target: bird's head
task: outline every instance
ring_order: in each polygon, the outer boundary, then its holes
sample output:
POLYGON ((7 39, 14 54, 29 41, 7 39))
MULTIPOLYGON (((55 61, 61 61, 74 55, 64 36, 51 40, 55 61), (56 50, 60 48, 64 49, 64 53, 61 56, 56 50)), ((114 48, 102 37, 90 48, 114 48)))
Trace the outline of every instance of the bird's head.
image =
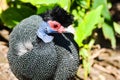
POLYGON ((52 32, 51 33, 56 33, 54 32, 58 33, 62 33, 66 32, 66 30, 59 22, 50 20, 49 19, 48 23, 50 27, 52 32), (52 30, 53 30, 54 31, 52 31, 52 30))
POLYGON ((74 29, 70 26, 72 24, 73 20, 73 16, 72 15, 68 13, 63 9, 58 6, 53 9, 48 11, 47 12, 40 15, 44 21, 42 22, 44 23, 40 24, 40 27, 38 31, 37 32, 38 37, 42 39, 45 43, 50 42, 53 40, 53 36, 49 35, 51 33, 74 33, 74 29))

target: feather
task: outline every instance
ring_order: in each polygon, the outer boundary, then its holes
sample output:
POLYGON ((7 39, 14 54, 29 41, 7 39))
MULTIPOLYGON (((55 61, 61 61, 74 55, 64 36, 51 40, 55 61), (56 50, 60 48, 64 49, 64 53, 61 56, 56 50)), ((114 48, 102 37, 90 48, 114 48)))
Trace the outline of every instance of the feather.
POLYGON ((10 68, 16 77, 20 80, 67 80, 75 75, 76 72, 79 64, 78 49, 79 49, 74 40, 73 39, 73 34, 72 37, 70 33, 59 33, 53 29, 51 27, 49 23, 48 22, 50 18, 53 21, 59 22, 61 25, 61 26, 65 27, 69 26, 70 23, 71 25, 73 20, 71 15, 70 15, 60 7, 57 7, 54 9, 48 13, 48 12, 43 15, 39 16, 37 15, 33 15, 21 21, 13 30, 10 35, 9 44, 9 49, 7 57, 9 62, 10 68), (48 20, 48 16, 49 14, 49 18, 48 20))
POLYGON ((53 40, 53 36, 48 35, 48 33, 52 33, 53 32, 52 28, 51 30, 49 24, 47 24, 47 23, 43 21, 43 22, 40 23, 39 28, 37 31, 37 36, 41 39, 46 43, 51 42, 53 40))

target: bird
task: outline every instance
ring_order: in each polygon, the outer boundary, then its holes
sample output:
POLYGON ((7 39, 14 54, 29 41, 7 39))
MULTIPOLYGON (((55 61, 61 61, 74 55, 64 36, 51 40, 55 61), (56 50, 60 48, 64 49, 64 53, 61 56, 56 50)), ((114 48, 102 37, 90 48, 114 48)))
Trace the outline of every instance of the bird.
POLYGON ((10 68, 13 73, 18 79, 19 80, 69 80, 73 77, 75 76, 77 69, 79 65, 79 57, 78 52, 79 54, 79 48, 77 44, 74 40, 73 30, 72 32, 71 30, 67 28, 74 22, 73 15, 69 13, 59 6, 55 6, 52 10, 49 10, 44 13, 37 15, 32 15, 24 19, 18 24, 16 25, 10 34, 9 43, 9 49, 8 54, 7 56, 10 67, 10 68))

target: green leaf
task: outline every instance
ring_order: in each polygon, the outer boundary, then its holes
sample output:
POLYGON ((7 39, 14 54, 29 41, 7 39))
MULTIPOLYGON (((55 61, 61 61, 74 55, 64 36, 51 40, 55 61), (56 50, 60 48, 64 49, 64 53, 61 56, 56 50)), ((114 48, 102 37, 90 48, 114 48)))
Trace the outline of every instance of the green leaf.
POLYGON ((76 0, 77 3, 82 7, 88 9, 90 6, 90 0, 76 0))
POLYGON ((120 25, 118 23, 114 22, 113 24, 114 26, 115 32, 119 34, 120 36, 120 25))
POLYGON ((69 12, 71 4, 71 0, 59 0, 58 4, 63 8, 69 12))
POLYGON ((26 3, 30 3, 34 5, 44 4, 49 5, 50 4, 54 4, 58 2, 59 1, 61 0, 21 0, 21 1, 26 3))
POLYGON ((21 19, 22 21, 22 17, 19 13, 16 8, 10 8, 8 9, 1 14, 1 19, 4 24, 10 28, 13 28, 21 19))
POLYGON ((115 49, 116 47, 116 41, 114 33, 114 31, 111 25, 109 25, 106 23, 104 23, 102 29, 104 35, 107 40, 108 38, 111 42, 112 48, 115 49))
POLYGON ((108 7, 107 2, 107 0, 93 0, 92 7, 93 9, 99 7, 97 6, 103 5, 103 7, 102 14, 104 18, 105 16, 105 19, 110 20, 111 18, 109 11, 107 5, 108 7))
POLYGON ((2 12, 1 17, 2 22, 7 26, 10 28, 12 28, 17 24, 23 19, 33 14, 35 14, 35 11, 30 8, 26 6, 20 6, 16 8, 14 7, 8 8, 6 11, 2 12))
POLYGON ((88 75, 90 71, 90 61, 89 63, 90 59, 89 61, 90 57, 90 56, 87 49, 83 48, 80 49, 80 54, 83 59, 83 63, 84 71, 84 80, 87 80, 88 75))
POLYGON ((90 63, 88 60, 83 60, 84 73, 84 80, 87 80, 88 79, 88 75, 90 72, 90 66, 91 68, 90 63))
POLYGON ((53 7, 53 5, 48 5, 50 6, 44 5, 40 5, 42 6, 38 6, 37 9, 37 14, 40 14, 46 12, 48 10, 52 9, 53 7))
POLYGON ((45 4, 44 5, 58 4, 63 8, 68 11, 70 10, 71 2, 71 0, 20 0, 23 2, 28 3, 32 3, 30 4, 37 6, 45 4))
POLYGON ((80 52, 79 54, 84 58, 82 59, 87 59, 89 56, 87 49, 83 48, 82 49, 81 47, 80 52))
POLYGON ((102 5, 100 6, 94 10, 92 10, 87 14, 86 15, 83 21, 81 22, 76 30, 75 37, 75 41, 79 44, 77 45, 82 46, 83 44, 82 45, 83 40, 87 38, 87 37, 91 35, 93 29, 97 27, 95 25, 99 22, 102 9, 102 5))

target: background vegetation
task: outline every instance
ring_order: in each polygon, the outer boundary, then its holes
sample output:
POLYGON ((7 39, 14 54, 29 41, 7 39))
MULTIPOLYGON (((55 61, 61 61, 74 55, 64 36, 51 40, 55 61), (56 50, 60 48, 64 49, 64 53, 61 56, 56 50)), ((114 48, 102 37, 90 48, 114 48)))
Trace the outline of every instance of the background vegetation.
POLYGON ((91 50, 93 45, 99 43, 101 38, 104 38, 109 40, 111 42, 107 44, 111 46, 109 47, 115 49, 116 47, 116 38, 115 36, 120 34, 120 25, 112 20, 111 14, 109 13, 109 9, 110 9, 112 5, 110 0, 6 0, 1 0, 2 2, 2 4, 0 8, 0 25, 2 25, 11 29, 13 29, 15 25, 25 18, 30 16, 30 15, 43 13, 44 12, 49 9, 52 9, 55 5, 59 5, 60 6, 70 13, 71 13, 75 16, 74 17, 75 20, 73 25, 76 31, 75 34, 75 40, 78 44, 80 48, 80 54, 82 58, 83 64, 83 66, 85 70, 85 74, 84 75, 86 80, 88 75, 90 71, 90 65, 89 61, 90 57, 89 51, 91 50), (104 36, 102 37, 98 36, 100 30, 104 36))

